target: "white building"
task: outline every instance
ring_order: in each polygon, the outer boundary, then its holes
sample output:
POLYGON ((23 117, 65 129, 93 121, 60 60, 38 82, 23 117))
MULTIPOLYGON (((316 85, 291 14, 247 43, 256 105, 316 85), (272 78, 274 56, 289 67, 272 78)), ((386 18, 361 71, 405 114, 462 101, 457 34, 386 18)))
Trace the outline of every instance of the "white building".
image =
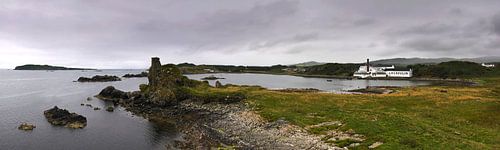
POLYGON ((370 66, 369 60, 368 59, 366 65, 362 66, 360 66, 358 70, 353 74, 354 77, 365 78, 371 77, 372 78, 392 77, 400 77, 407 78, 412 77, 412 71, 411 69, 407 70, 396 70, 395 65, 389 66, 376 67, 370 66))
POLYGON ((493 64, 488 64, 482 63, 481 65, 484 67, 491 68, 496 66, 493 64))

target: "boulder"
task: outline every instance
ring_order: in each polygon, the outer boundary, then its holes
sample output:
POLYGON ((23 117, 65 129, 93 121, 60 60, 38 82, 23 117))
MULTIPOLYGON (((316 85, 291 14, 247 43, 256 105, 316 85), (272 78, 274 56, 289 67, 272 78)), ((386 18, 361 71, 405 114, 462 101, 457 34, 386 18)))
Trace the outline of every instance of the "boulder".
POLYGON ((114 110, 114 107, 110 106, 106 108, 106 111, 111 112, 115 111, 114 110))
POLYGON ((83 77, 81 77, 76 81, 81 82, 106 82, 117 81, 121 81, 121 79, 120 78, 116 76, 111 76, 105 75, 103 76, 97 75, 91 78, 83 77))
POLYGON ((53 125, 59 126, 63 126, 76 129, 83 128, 87 125, 87 121, 86 117, 79 115, 75 113, 71 113, 67 110, 65 109, 61 109, 56 106, 54 108, 44 111, 44 116, 46 117, 47 121, 53 125))
POLYGON ((35 127, 36 129, 36 126, 32 124, 24 123, 23 123, 17 128, 20 130, 29 131, 34 129, 35 127))
POLYGON ((109 100, 115 102, 117 102, 122 99, 129 99, 129 95, 127 93, 117 89, 114 89, 116 88, 112 86, 108 86, 99 93, 98 97, 104 100, 109 100))

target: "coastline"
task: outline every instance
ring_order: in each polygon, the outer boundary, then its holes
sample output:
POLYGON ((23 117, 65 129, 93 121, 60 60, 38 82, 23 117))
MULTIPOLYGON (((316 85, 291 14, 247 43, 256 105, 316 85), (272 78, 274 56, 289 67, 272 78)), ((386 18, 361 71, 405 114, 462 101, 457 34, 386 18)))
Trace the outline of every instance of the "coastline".
POLYGON ((207 73, 184 73, 184 75, 197 74, 217 74, 221 73, 234 74, 247 74, 245 73, 254 74, 259 74, 280 75, 285 75, 301 77, 308 78, 316 78, 335 79, 356 80, 388 80, 409 81, 426 81, 433 82, 432 86, 433 85, 462 85, 471 86, 478 85, 479 83, 473 80, 467 79, 450 79, 428 78, 417 78, 413 77, 409 78, 357 78, 350 76, 345 76, 323 75, 319 75, 297 74, 281 73, 259 72, 209 72, 207 73))
MULTIPOLYGON (((219 148, 254 149, 332 149, 339 150, 343 148, 333 146, 321 140, 322 136, 315 135, 308 133, 305 129, 291 124, 284 120, 280 120, 269 122, 256 113, 249 105, 246 101, 227 104, 213 102, 207 103, 191 100, 185 100, 176 105, 164 107, 153 105, 144 101, 140 101, 132 100, 120 100, 118 103, 128 111, 134 114, 159 124, 175 124, 176 128, 183 134, 182 139, 166 144, 164 148, 171 149, 196 149, 219 148)), ((97 97, 103 100, 112 100, 101 97, 97 97)), ((361 135, 353 135, 348 136, 361 137, 361 135)))

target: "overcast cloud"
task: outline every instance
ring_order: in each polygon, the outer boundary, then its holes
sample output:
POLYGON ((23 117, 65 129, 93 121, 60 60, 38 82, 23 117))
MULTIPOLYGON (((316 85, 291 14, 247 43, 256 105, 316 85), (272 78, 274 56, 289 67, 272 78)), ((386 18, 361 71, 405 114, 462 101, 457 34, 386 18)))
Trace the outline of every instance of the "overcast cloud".
POLYGON ((243 1, 227 0, 102 0, 53 0, 49 1, 31 0, 0 0, 0 68, 10 68, 27 63, 59 65, 77 67, 110 68, 147 68, 151 56, 160 56, 163 63, 173 63, 190 62, 202 64, 270 65, 275 64, 288 64, 312 60, 327 62, 361 62, 367 58, 376 59, 399 57, 463 57, 496 56, 500 55, 500 0, 311 0, 247 0, 243 1))

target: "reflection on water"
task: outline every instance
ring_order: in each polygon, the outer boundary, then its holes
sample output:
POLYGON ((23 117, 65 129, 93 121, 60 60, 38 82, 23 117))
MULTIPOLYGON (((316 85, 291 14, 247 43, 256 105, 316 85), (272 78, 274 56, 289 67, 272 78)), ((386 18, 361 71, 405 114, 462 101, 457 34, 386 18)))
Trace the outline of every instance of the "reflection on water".
MULTIPOLYGON (((226 78, 218 80, 223 84, 252 85, 259 85, 264 87, 273 89, 288 88, 314 88, 326 91, 334 92, 338 92, 355 89, 364 88, 368 86, 407 86, 428 85, 432 82, 424 81, 417 81, 395 80, 357 80, 337 79, 315 78, 309 78, 285 75, 254 74, 250 73, 237 74, 221 73, 215 74, 199 74, 187 75, 189 78, 199 80, 204 77, 211 75, 218 77, 226 78)), ((215 85, 215 80, 208 81, 211 85, 215 85)))

